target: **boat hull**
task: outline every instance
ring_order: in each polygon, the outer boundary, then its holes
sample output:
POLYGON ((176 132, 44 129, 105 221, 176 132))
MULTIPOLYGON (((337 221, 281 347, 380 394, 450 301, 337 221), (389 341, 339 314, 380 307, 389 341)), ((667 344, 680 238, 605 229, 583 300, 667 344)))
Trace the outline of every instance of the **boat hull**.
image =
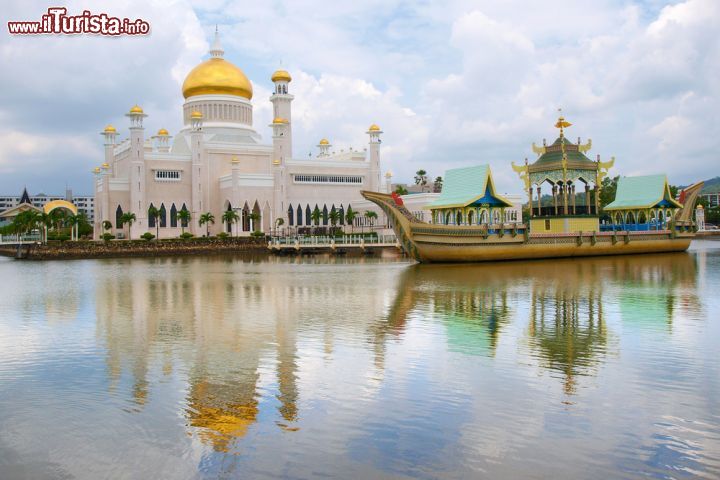
POLYGON ((549 234, 530 234, 525 225, 453 226, 430 224, 418 220, 406 209, 389 195, 376 192, 361 192, 365 198, 377 204, 387 215, 403 250, 418 261, 424 263, 463 263, 558 258, 678 252, 686 251, 695 235, 689 226, 673 230, 634 232, 589 232, 549 234))

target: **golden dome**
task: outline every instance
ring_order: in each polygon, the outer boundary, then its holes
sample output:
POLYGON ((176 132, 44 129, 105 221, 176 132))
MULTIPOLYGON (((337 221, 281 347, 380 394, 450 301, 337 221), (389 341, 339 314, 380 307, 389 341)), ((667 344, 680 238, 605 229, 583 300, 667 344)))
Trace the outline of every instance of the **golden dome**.
POLYGON ((198 95, 216 94, 231 95, 243 97, 251 100, 253 93, 252 85, 241 69, 220 57, 213 57, 197 66, 187 75, 182 87, 182 93, 185 98, 198 95))
POLYGON ((704 209, 703 205, 702 204, 698 204, 697 209, 704 209))
POLYGON ((277 70, 272 74, 271 81, 273 82, 284 81, 288 82, 292 81, 292 78, 289 73, 285 70, 277 70))
POLYGON ((107 133, 114 133, 116 132, 116 128, 110 124, 109 124, 105 127, 104 132, 107 133))
POLYGON ((190 116, 193 119, 199 119, 203 118, 203 117, 202 113, 196 110, 192 112, 190 116))
POLYGON ((169 134, 168 130, 161 128, 157 133, 158 136, 168 136, 169 134))
POLYGON ((324 138, 320 140, 319 144, 322 145, 329 145, 329 141, 325 138, 324 138))
POLYGON ((140 114, 144 113, 142 108, 136 104, 130 109, 130 113, 133 114, 140 114))
POLYGON ((92 171, 92 172, 98 174, 96 173, 100 173, 101 170, 100 167, 95 167, 92 171))
POLYGON ((382 130, 381 129, 377 124, 373 124, 369 127, 369 131, 373 131, 373 132, 382 130))
POLYGON ((100 166, 104 169, 108 169, 109 168, 109 164, 106 162, 105 162, 100 166))
POLYGON ((273 119, 273 123, 276 124, 284 124, 288 123, 288 120, 284 118, 280 117, 276 117, 273 119))

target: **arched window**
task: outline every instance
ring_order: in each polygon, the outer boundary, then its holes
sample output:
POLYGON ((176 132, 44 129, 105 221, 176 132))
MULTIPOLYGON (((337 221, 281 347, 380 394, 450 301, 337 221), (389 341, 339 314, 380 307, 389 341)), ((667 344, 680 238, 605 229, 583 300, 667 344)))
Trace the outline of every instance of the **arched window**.
POLYGON ((156 222, 157 218, 155 216, 151 216, 149 213, 153 208, 154 210, 154 205, 151 203, 148 209, 148 227, 151 228, 155 228, 156 226, 156 222))
POLYGON ((470 211, 469 213, 468 211, 467 221, 469 225, 473 225, 474 221, 474 215, 475 217, 474 211, 470 211))
POLYGON ((170 210, 170 225, 173 229, 177 227, 177 212, 176 205, 173 203, 170 210))
POLYGON ((451 212, 447 211, 445 215, 445 225, 449 225, 451 220, 451 212))
POLYGON ((457 225, 461 225, 462 223, 463 218, 462 217, 462 213, 459 211, 457 211, 455 215, 455 224, 457 225))
POLYGON ((287 212, 288 216, 288 224, 289 226, 293 226, 294 224, 294 213, 292 205, 290 205, 287 212))
POLYGON ((296 221, 297 226, 301 226, 303 225, 303 221, 302 208, 300 204, 298 204, 297 209, 297 223, 296 221))
POLYGON ((328 225, 328 210, 326 205, 324 205, 322 212, 322 221, 324 226, 328 225))
POLYGON ((617 225, 621 225, 623 222, 623 217, 621 213, 619 211, 615 216, 615 222, 617 225))
POLYGON ((167 214, 166 209, 163 202, 160 208, 159 212, 160 216, 159 214, 160 227, 165 228, 167 225, 167 214))
POLYGON ((305 215, 305 224, 306 226, 310 226, 311 224, 311 210, 309 204, 306 204, 305 215))
POLYGON ((486 210, 482 210, 480 216, 480 224, 488 224, 489 222, 489 218, 488 211, 486 210))
POLYGON ((120 205, 118 205, 116 211, 116 220, 115 224, 118 229, 122 228, 123 226, 122 220, 123 211, 120 205))
POLYGON ((341 205, 340 204, 339 211, 339 221, 340 225, 344 225, 345 223, 345 214, 344 207, 341 205))
POLYGON ((646 212, 640 212, 638 216, 638 224, 644 224, 648 223, 647 221, 647 217, 645 213, 646 212))

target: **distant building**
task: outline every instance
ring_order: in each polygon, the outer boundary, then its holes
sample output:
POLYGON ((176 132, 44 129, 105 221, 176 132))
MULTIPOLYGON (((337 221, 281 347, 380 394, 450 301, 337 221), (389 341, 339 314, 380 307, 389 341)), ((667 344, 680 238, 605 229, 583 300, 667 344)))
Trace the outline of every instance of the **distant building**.
POLYGON ((20 196, 7 196, 9 195, 0 196, 0 213, 14 208, 24 203, 28 203, 40 210, 49 202, 59 200, 65 200, 75 205, 79 213, 84 213, 88 219, 89 223, 92 223, 94 219, 94 196, 74 196, 71 189, 67 189, 65 195, 50 195, 42 193, 35 195, 29 195, 26 188, 20 196))

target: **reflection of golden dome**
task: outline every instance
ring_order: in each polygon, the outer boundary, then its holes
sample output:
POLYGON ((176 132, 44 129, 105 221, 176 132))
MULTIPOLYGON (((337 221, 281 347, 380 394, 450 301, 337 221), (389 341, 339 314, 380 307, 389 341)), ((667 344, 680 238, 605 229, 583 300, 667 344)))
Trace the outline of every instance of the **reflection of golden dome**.
POLYGON ((168 130, 161 128, 162 129, 158 130, 157 135, 162 136, 168 136, 169 134, 168 130))
POLYGON ((273 123, 276 124, 284 124, 288 123, 288 120, 284 118, 280 117, 276 117, 273 119, 273 123))
POLYGON ((116 128, 110 124, 109 124, 105 127, 104 132, 107 133, 114 133, 116 132, 116 128))
POLYGON ((381 130, 379 126, 377 124, 373 124, 369 127, 369 131, 379 131, 381 130))
POLYGON ((101 165, 101 166, 103 169, 107 169, 109 168, 109 164, 106 162, 101 165))
POLYGON ((202 113, 196 110, 192 112, 190 116, 193 119, 199 119, 203 118, 203 117, 202 113))
POLYGON ((252 85, 241 69, 220 57, 213 57, 197 66, 187 75, 182 87, 182 93, 185 98, 198 95, 218 94, 239 96, 251 100, 253 93, 252 85))
POLYGON ((140 114, 144 113, 142 108, 136 104, 130 109, 130 113, 133 114, 140 114))
POLYGON ((319 144, 322 145, 329 145, 329 141, 325 138, 324 138, 320 140, 319 144))
POLYGON ((292 79, 290 75, 287 71, 283 70, 277 70, 272 74, 271 81, 274 82, 283 81, 290 82, 292 79))

